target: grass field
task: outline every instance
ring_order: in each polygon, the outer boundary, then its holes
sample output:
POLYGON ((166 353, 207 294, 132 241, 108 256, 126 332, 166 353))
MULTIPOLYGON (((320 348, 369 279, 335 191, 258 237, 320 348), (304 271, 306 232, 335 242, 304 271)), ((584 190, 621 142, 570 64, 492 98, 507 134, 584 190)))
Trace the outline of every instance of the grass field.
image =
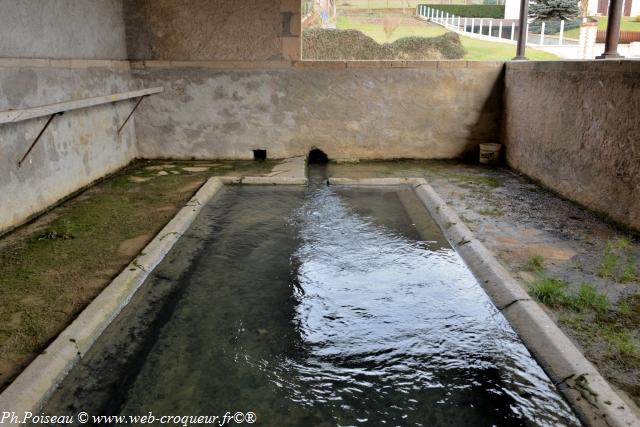
MULTIPOLYGON (((511 60, 515 55, 515 45, 503 43, 495 43, 462 36, 461 40, 466 53, 463 59, 470 60, 511 60)), ((403 37, 413 36, 424 37, 433 37, 441 35, 448 31, 437 25, 417 22, 409 24, 404 22, 393 33, 388 41, 391 42, 403 37)), ((338 29, 353 29, 358 30, 371 37, 379 43, 383 43, 387 42, 382 23, 373 23, 365 22, 345 16, 339 16, 337 24, 338 29)), ((549 60, 558 59, 558 57, 550 53, 533 49, 527 49, 527 58, 537 60, 549 60)))
MULTIPOLYGON (((640 31, 640 22, 635 22, 635 17, 622 17, 621 27, 621 31, 640 31)), ((579 39, 580 30, 579 28, 575 28, 565 32, 565 37, 579 39)), ((606 30, 607 26, 607 17, 597 17, 599 30, 606 30)))

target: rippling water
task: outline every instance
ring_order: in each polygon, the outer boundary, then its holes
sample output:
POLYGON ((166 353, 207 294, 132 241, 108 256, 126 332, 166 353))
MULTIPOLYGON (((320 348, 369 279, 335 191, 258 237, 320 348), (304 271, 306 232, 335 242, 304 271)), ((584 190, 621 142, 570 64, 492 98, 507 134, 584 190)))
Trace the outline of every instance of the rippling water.
POLYGON ((61 387, 48 406, 48 413, 83 410, 106 414, 222 414, 227 411, 254 411, 259 425, 292 426, 380 425, 403 426, 578 425, 565 402, 493 305, 455 251, 451 249, 409 189, 355 189, 313 185, 304 190, 233 187, 207 207, 133 301, 61 387))

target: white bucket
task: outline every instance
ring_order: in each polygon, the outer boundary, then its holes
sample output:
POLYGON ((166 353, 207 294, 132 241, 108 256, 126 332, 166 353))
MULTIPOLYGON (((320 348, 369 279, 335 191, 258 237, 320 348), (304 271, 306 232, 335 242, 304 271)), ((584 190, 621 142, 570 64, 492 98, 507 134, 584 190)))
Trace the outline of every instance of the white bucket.
POLYGON ((486 164, 491 165, 500 163, 500 152, 503 145, 496 143, 484 143, 480 145, 480 149, 479 162, 482 164, 486 164))

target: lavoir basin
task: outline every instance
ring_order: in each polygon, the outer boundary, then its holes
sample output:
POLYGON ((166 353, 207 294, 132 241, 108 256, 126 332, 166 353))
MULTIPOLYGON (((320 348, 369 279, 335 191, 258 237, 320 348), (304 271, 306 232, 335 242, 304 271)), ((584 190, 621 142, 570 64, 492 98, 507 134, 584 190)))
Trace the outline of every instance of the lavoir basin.
POLYGON ((260 426, 481 426, 580 425, 568 405, 483 290, 458 254, 453 250, 411 188, 330 186, 319 180, 307 186, 227 186, 210 201, 133 298, 69 374, 42 410, 50 414, 146 415, 217 415, 253 412, 260 426))

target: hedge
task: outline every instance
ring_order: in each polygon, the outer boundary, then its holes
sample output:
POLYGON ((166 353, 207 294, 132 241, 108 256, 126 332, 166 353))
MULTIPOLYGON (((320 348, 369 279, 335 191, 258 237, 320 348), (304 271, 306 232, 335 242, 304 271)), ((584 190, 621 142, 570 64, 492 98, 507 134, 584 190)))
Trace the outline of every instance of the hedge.
POLYGON ((476 5, 457 5, 435 4, 425 4, 425 6, 451 14, 462 17, 485 18, 493 18, 500 19, 504 18, 505 5, 492 5, 488 4, 476 5))

